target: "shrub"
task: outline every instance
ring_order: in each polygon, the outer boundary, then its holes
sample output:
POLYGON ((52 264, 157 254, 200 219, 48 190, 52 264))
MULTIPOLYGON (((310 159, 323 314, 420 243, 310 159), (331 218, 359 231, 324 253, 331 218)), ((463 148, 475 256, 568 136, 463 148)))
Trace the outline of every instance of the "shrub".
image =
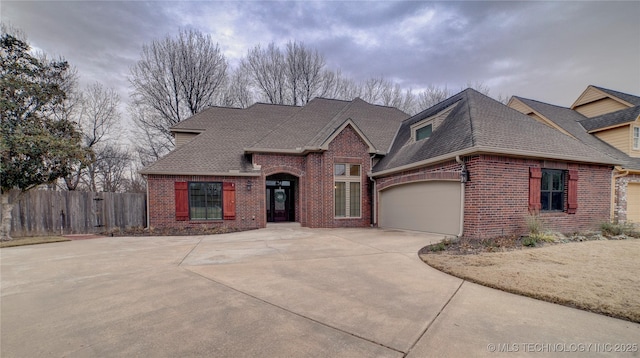
POLYGON ((522 242, 523 246, 534 247, 535 247, 537 243, 537 239, 535 237, 531 236, 529 237, 525 237, 522 242))
POLYGON ((615 236, 624 235, 637 238, 640 238, 640 229, 636 228, 632 223, 626 223, 622 224, 618 223, 616 224, 608 222, 604 222, 600 227, 603 235, 608 236, 615 236))
POLYGON ((430 246, 430 251, 434 252, 443 251, 446 249, 446 245, 444 242, 440 242, 440 243, 433 245, 430 246))
POLYGON ((528 230, 531 236, 539 233, 542 232, 543 228, 543 224, 541 220, 538 215, 532 214, 529 215, 525 217, 528 230))

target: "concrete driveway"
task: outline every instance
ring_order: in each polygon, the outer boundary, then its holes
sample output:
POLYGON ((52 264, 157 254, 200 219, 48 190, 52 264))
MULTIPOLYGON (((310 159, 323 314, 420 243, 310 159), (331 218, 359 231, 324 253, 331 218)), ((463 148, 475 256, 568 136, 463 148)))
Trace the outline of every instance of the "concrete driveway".
POLYGON ((640 325, 493 290, 446 275, 425 265, 417 257, 418 249, 442 238, 436 235, 372 229, 307 229, 285 224, 255 231, 223 235, 192 237, 110 238, 1 249, 0 353, 1 357, 120 357, 124 356, 165 357, 207 356, 218 357, 415 357, 495 356, 498 350, 510 355, 556 356, 560 350, 590 356, 639 356, 640 325), (636 344, 635 353, 616 352, 617 344, 636 344))

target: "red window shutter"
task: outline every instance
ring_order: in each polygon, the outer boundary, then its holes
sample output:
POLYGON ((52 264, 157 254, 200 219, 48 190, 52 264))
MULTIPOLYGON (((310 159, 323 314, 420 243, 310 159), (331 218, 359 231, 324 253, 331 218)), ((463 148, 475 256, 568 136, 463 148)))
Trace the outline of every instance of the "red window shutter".
POLYGON ((176 220, 179 221, 185 221, 189 220, 189 213, 188 190, 188 182, 175 182, 175 198, 176 220))
POLYGON ((578 176, 578 170, 569 170, 569 175, 567 195, 567 202, 568 206, 567 209, 567 213, 571 214, 575 214, 577 210, 578 204, 578 192, 577 188, 578 176))
POLYGON ((541 196, 540 198, 541 190, 541 182, 542 172, 541 168, 536 168, 532 167, 530 168, 529 189, 529 210, 533 212, 539 211, 541 208, 541 196))
POLYGON ((223 211, 224 215, 223 220, 234 220, 236 216, 235 188, 235 183, 223 182, 223 211))

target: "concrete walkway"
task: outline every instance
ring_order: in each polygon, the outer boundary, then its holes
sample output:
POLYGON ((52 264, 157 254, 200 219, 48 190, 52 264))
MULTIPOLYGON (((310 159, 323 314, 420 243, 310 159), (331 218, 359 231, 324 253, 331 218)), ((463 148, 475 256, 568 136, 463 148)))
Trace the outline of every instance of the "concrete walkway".
POLYGON ((372 229, 308 229, 279 224, 265 229, 233 234, 195 237, 107 238, 1 249, 0 357, 120 357, 124 356, 173 357, 203 356, 220 357, 427 357, 492 356, 498 354, 513 356, 557 356, 561 351, 588 356, 639 356, 640 325, 506 293, 469 283, 434 270, 419 260, 417 250, 442 238, 436 235, 372 229), (635 353, 615 352, 626 347, 615 344, 636 344, 635 353))

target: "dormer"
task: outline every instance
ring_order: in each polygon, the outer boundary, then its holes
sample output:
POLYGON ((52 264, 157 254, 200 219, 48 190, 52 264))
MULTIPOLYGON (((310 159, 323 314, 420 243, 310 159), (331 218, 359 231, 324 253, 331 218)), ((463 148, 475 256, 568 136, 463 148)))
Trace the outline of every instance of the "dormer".
POLYGON ((410 126, 412 142, 416 142, 430 138, 432 134, 448 116, 450 112, 454 109, 457 104, 457 102, 434 115, 418 121, 410 126))
POLYGON ((574 103, 570 108, 589 118, 590 118, 632 107, 635 105, 629 102, 627 98, 622 98, 630 96, 625 94, 590 85, 585 90, 574 103))
POLYGON ((171 134, 174 138, 175 148, 178 148, 194 139, 194 138, 205 130, 194 130, 182 129, 180 130, 172 130, 171 134))

